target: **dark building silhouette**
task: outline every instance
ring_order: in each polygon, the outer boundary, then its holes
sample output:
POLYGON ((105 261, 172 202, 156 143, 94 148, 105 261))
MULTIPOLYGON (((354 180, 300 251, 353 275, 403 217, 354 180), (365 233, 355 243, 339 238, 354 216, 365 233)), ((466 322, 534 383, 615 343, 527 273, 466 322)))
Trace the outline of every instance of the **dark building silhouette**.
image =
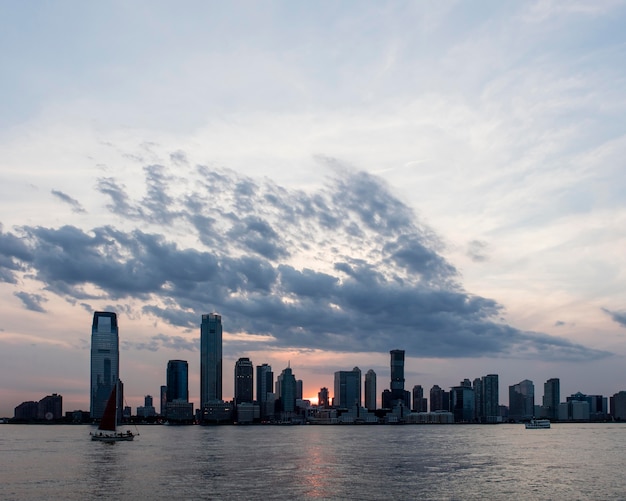
POLYGON ((200 352, 201 372, 200 382, 201 410, 210 403, 214 404, 222 401, 222 322, 221 315, 213 313, 202 315, 200 338, 201 348, 200 352))
MULTIPOLYGON (((92 419, 101 419, 105 407, 114 385, 119 381, 119 333, 116 313, 110 312, 95 312, 93 317, 91 341, 91 379, 90 402, 90 414, 92 419)), ((118 407, 121 413, 122 396, 118 389, 118 407)))
POLYGON ((166 402, 182 401, 187 403, 189 400, 188 377, 188 362, 184 360, 170 360, 167 365, 166 380, 167 385, 166 390, 166 402))
POLYGON ((254 370, 253 365, 249 358, 243 357, 236 360, 234 372, 234 396, 236 404, 247 403, 253 403, 253 376, 254 370))
POLYGON ((268 404, 269 397, 273 395, 274 387, 273 374, 271 366, 265 363, 257 367, 257 381, 256 398, 260 408, 260 415, 263 420, 273 414, 273 411, 267 408, 272 406, 268 404))
POLYGON ((544 392, 542 404, 543 417, 553 420, 558 420, 559 416, 558 414, 560 402, 560 380, 557 378, 551 378, 544 383, 544 392))
POLYGON ((423 386, 419 385, 415 385, 412 392, 413 396, 413 403, 412 410, 415 412, 427 412, 427 400, 424 396, 423 386))

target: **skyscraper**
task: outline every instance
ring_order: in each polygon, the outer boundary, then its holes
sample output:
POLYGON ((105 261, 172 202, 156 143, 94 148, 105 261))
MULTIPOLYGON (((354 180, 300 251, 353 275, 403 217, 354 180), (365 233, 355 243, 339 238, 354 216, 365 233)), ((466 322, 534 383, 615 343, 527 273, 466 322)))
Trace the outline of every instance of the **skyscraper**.
POLYGON ((277 391, 281 404, 281 410, 286 413, 290 413, 295 411, 296 395, 296 380, 291 368, 289 367, 284 369, 277 379, 277 391))
POLYGON ((551 378, 544 383, 543 410, 545 417, 554 420, 558 420, 558 412, 560 401, 560 380, 557 378, 551 378))
POLYGON ((182 401, 187 402, 189 401, 188 379, 188 362, 183 360, 169 360, 167 366, 166 383, 167 381, 166 402, 182 401))
POLYGON ((416 412, 427 412, 427 399, 423 397, 424 393, 422 385, 415 385, 412 392, 413 394, 413 406, 412 410, 416 412))
POLYGON ((375 411, 377 403, 376 401, 377 397, 376 380, 376 373, 371 369, 366 372, 365 378, 365 407, 370 411, 375 411))
POLYGON ((481 418, 481 422, 493 423, 501 421, 499 414, 499 376, 496 374, 490 374, 481 378, 482 385, 481 418))
POLYGON ((352 408, 354 405, 361 406, 361 370, 356 366, 352 371, 339 371, 335 372, 334 381, 334 406, 344 408, 352 408))
POLYGON ((383 393, 383 408, 392 408, 400 402, 406 407, 410 408, 411 393, 404 389, 405 380, 404 375, 405 350, 391 350, 390 371, 391 378, 390 385, 390 392, 383 393))
POLYGON ((91 343, 91 380, 90 403, 90 418, 95 419, 100 419, 104 412, 104 408, 114 386, 117 382, 119 377, 119 338, 117 318, 116 313, 110 312, 95 312, 93 317, 91 343))
POLYGON ((266 417, 273 412, 268 412, 267 405, 268 399, 268 395, 273 393, 273 374, 271 366, 265 363, 257 367, 257 381, 256 398, 260 408, 261 418, 266 417))
POLYGON ((201 343, 201 376, 200 380, 201 406, 202 409, 211 402, 218 402, 222 400, 222 328, 221 315, 213 313, 202 315, 201 331, 200 335, 201 343))
POLYGON ((534 415, 534 385, 532 381, 528 380, 524 380, 517 384, 509 386, 509 418, 516 421, 533 419, 534 415))
POLYGON ((234 372, 234 396, 236 404, 253 402, 253 365, 249 358, 243 357, 236 362, 234 372))

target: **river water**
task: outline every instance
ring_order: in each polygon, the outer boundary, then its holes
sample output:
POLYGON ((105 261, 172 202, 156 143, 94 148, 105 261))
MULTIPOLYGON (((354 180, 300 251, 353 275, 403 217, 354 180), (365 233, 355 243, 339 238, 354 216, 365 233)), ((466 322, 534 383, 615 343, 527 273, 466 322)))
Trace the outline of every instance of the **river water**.
POLYGON ((90 426, 0 425, 0 500, 46 499, 88 500, 97 499, 322 499, 377 500, 381 499, 464 500, 599 500, 626 499, 626 424, 554 424, 550 430, 525 430, 523 425, 504 425, 240 426, 140 426, 136 441, 110 444, 89 441, 90 426))

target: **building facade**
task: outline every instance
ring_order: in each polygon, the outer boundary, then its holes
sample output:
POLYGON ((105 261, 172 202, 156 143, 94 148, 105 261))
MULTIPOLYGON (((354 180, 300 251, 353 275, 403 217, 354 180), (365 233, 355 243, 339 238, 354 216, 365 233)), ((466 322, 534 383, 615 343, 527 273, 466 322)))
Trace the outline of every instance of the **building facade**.
POLYGON ((516 421, 531 420, 534 416, 534 383, 529 380, 524 380, 517 384, 509 386, 509 419, 516 421))
POLYGON ((222 401, 222 322, 221 315, 213 313, 202 315, 200 338, 201 344, 201 369, 200 386, 201 400, 200 404, 202 409, 209 404, 222 401))
POLYGON ((269 404, 270 396, 273 396, 273 389, 274 381, 272 367, 265 363, 257 367, 256 398, 260 408, 260 415, 262 419, 264 419, 273 415, 273 405, 269 404))
POLYGON ((253 376, 254 370, 253 365, 249 358, 243 357, 236 360, 234 372, 234 396, 236 404, 247 403, 253 403, 253 390, 254 386, 253 381, 253 376))
POLYGON ((166 380, 167 385, 166 394, 166 402, 172 402, 176 401, 189 402, 188 376, 188 362, 184 360, 170 360, 167 365, 166 380))
POLYGON ((413 400, 413 405, 412 410, 415 412, 427 412, 427 400, 424 396, 424 391, 422 385, 415 385, 412 390, 413 400))
MULTIPOLYGON (((90 415, 93 420, 102 418, 107 401, 114 386, 119 381, 119 332, 116 312, 95 312, 93 317, 91 343, 91 377, 90 400, 90 415)), ((122 397, 118 390, 118 408, 121 409, 122 397)))
POLYGON ((352 371, 339 371, 335 372, 334 387, 334 398, 333 403, 334 407, 349 408, 353 407, 354 405, 361 406, 361 370, 356 366, 352 371))
POLYGON ((377 407, 377 386, 376 373, 371 369, 366 372, 365 378, 365 407, 370 411, 375 411, 377 407))
POLYGON ((559 416, 560 392, 560 380, 557 378, 551 378, 544 383, 543 410, 543 417, 553 420, 557 420, 559 416))

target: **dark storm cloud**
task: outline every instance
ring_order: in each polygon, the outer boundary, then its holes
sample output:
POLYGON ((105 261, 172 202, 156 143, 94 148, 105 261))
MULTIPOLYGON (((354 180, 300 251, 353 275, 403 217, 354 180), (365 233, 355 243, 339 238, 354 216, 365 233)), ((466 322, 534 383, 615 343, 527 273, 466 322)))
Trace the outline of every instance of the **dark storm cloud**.
POLYGON ((86 213, 86 210, 82 206, 77 200, 62 192, 57 190, 51 190, 51 193, 60 200, 72 207, 72 212, 79 213, 86 213))
POLYGON ((604 308, 601 309, 610 316, 613 320, 614 321, 624 327, 626 327, 626 311, 614 311, 604 308))
POLYGON ((32 294, 21 291, 19 292, 14 292, 14 296, 18 297, 22 302, 27 309, 36 312, 44 313, 46 310, 42 307, 42 303, 47 301, 46 298, 38 294, 32 294))
MULTIPOLYGON (((214 171, 202 165, 185 174, 185 194, 176 196, 173 187, 184 182, 164 166, 146 166, 146 195, 132 198, 115 178, 100 179, 97 190, 110 199, 109 209, 130 223, 137 222, 137 229, 122 230, 109 225, 85 230, 70 225, 58 228, 22 227, 23 240, 10 233, 0 233, 0 257, 13 278, 24 269, 41 282, 46 289, 75 302, 140 300, 144 305, 138 313, 190 331, 197 330, 200 314, 216 310, 223 315, 225 331, 253 335, 232 344, 249 349, 280 349, 388 352, 392 348, 403 347, 411 357, 471 357, 494 356, 539 357, 546 360, 599 358, 609 354, 539 333, 523 332, 498 320, 503 310, 495 301, 466 293, 459 283, 456 269, 439 254, 441 244, 436 235, 428 228, 374 176, 338 170, 325 187, 311 194, 245 178, 229 171, 214 171)), ((132 348, 154 350, 164 347, 185 350, 197 349, 196 340, 158 335, 143 343, 127 345, 132 348)))

